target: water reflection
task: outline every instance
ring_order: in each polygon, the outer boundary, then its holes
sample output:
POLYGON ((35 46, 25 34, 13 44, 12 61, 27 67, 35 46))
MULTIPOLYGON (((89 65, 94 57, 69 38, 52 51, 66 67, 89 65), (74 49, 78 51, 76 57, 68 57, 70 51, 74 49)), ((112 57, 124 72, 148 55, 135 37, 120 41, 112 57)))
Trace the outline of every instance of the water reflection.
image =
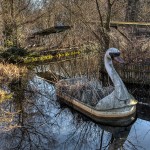
POLYGON ((23 86, 21 86, 16 89, 12 88, 16 94, 16 98, 14 102, 10 104, 12 110, 20 110, 20 114, 14 118, 14 122, 16 122, 19 127, 7 132, 2 132, 0 138, 0 149, 5 150, 18 150, 16 149, 25 150, 36 150, 34 149, 43 150, 102 150, 114 150, 118 149, 133 150, 141 150, 143 149, 148 150, 150 146, 149 140, 150 138, 150 122, 138 118, 135 123, 131 126, 127 127, 110 127, 102 126, 93 122, 84 116, 69 108, 65 106, 61 106, 57 100, 55 93, 55 87, 47 82, 36 76, 28 82, 23 86))

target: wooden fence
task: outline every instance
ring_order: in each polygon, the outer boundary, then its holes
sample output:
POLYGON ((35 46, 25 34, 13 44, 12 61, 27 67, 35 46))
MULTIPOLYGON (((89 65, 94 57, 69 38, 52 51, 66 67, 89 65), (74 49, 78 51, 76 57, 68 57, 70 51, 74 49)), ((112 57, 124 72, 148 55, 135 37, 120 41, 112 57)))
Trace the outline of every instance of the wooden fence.
MULTIPOLYGON (((83 75, 94 78, 96 77, 97 78, 104 79, 104 78, 108 80, 108 76, 106 71, 103 66, 104 66, 103 63, 100 67, 98 61, 99 63, 99 58, 98 58, 95 56, 90 56, 86 57, 78 57, 70 59, 54 62, 49 63, 37 66, 36 69, 35 67, 37 73, 39 69, 41 73, 42 72, 50 72, 66 78, 74 77, 78 77, 83 75)), ((150 84, 150 64, 147 63, 143 64, 142 63, 140 64, 134 63, 136 64, 125 64, 127 65, 114 64, 115 68, 123 80, 124 82, 129 83, 146 84, 150 84)))
POLYGON ((144 64, 140 63, 142 64, 130 64, 122 66, 117 65, 116 70, 117 68, 118 72, 123 80, 128 83, 132 83, 145 84, 150 84, 150 64, 144 64))

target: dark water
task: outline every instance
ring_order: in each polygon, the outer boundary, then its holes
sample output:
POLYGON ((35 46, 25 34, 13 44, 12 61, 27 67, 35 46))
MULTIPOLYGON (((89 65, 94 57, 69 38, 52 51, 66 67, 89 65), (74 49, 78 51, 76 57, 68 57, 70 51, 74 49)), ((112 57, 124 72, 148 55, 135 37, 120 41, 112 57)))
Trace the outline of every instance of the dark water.
POLYGON ((16 97, 16 101, 10 103, 5 107, 9 107, 12 110, 20 110, 20 113, 15 115, 13 123, 21 126, 8 131, 1 131, 0 136, 0 150, 52 150, 112 150, 120 149, 129 150, 150 150, 150 116, 148 112, 150 109, 150 105, 140 104, 138 107, 138 118, 131 126, 127 127, 109 127, 100 125, 95 123, 89 119, 75 111, 65 106, 61 106, 57 100, 55 88, 53 85, 47 82, 36 76, 32 80, 27 83, 27 88, 25 88, 20 96, 18 94, 16 97))

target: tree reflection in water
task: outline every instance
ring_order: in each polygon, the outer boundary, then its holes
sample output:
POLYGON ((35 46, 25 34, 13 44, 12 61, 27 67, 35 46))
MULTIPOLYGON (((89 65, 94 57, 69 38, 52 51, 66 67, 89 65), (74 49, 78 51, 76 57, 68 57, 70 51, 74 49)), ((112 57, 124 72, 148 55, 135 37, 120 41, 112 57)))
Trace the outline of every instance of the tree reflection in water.
POLYGON ((15 150, 19 149, 22 150, 36 150, 34 149, 43 150, 101 150, 117 150, 115 149, 136 150, 147 149, 149 145, 148 140, 150 137, 150 122, 143 121, 139 119, 132 126, 126 127, 109 127, 100 125, 93 122, 84 116, 71 109, 64 106, 60 106, 57 100, 54 86, 36 76, 34 78, 25 84, 13 87, 10 88, 15 94, 15 99, 13 103, 10 103, 11 107, 10 106, 11 110, 20 111, 19 115, 14 118, 14 122, 16 122, 20 127, 13 129, 10 131, 1 133, 0 140, 1 149, 6 150, 10 149, 15 150), (142 131, 142 125, 145 128, 142 131))

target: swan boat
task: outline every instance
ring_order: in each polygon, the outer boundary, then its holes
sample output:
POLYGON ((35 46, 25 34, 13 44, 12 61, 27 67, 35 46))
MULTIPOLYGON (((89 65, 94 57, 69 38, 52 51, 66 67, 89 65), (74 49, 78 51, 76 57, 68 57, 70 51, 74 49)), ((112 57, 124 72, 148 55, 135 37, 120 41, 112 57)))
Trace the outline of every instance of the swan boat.
POLYGON ((118 49, 114 48, 110 48, 106 51, 105 55, 104 60, 106 70, 112 81, 114 85, 115 86, 103 87, 102 88, 102 84, 99 81, 95 79, 91 80, 85 77, 75 78, 64 79, 57 82, 56 87, 57 96, 64 102, 76 110, 89 117, 93 120, 99 123, 114 126, 126 126, 130 124, 135 120, 136 116, 136 106, 137 102, 134 98, 128 91, 120 77, 116 71, 113 65, 112 59, 113 61, 113 59, 121 63, 123 63, 122 57, 118 57, 120 56, 120 52, 118 49))

